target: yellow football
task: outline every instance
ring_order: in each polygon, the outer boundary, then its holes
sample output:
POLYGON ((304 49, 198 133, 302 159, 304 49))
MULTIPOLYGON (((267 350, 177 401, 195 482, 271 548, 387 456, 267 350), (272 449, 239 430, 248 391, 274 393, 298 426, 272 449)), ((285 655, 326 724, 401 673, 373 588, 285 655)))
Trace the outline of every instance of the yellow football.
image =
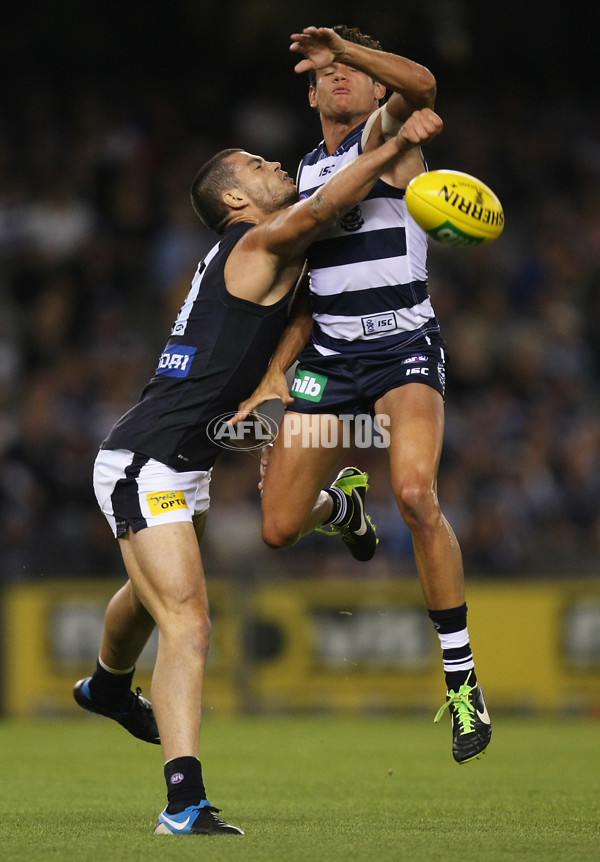
POLYGON ((478 245, 496 239, 502 232, 504 225, 504 213, 499 199, 489 187, 475 177, 459 171, 449 170, 434 170, 417 175, 409 182, 405 194, 406 204, 413 219, 434 239, 445 244, 460 246, 478 245))

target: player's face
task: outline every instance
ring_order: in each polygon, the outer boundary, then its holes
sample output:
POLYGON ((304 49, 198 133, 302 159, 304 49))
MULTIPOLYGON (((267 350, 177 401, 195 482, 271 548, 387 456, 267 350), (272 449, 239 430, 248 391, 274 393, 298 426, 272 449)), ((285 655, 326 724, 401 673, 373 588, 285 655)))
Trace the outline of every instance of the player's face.
POLYGON ((385 94, 385 88, 365 73, 340 63, 335 63, 316 72, 316 84, 309 89, 309 101, 312 107, 318 108, 322 116, 334 119, 338 118, 342 120, 355 115, 369 114, 378 106, 378 102, 385 94))
POLYGON ((241 187, 255 205, 267 214, 271 213, 295 203, 298 199, 297 189, 293 180, 281 167, 280 162, 270 162, 258 156, 243 152, 236 155, 236 175, 241 187))

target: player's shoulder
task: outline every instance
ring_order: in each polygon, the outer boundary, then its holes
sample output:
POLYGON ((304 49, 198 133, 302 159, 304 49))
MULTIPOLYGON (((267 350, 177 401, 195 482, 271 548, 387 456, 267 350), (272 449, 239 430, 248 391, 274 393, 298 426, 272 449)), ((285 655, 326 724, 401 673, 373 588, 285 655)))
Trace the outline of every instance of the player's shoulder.
POLYGON ((325 141, 321 140, 315 148, 307 153, 301 160, 300 164, 300 168, 314 165, 323 158, 327 156, 327 151, 325 141))

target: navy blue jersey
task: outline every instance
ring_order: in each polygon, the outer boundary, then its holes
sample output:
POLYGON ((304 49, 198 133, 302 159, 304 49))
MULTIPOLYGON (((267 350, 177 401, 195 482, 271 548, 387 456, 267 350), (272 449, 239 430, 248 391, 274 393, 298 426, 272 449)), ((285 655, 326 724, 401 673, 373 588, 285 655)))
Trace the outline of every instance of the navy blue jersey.
POLYGON ((217 417, 236 412, 239 403, 250 395, 261 379, 285 326, 292 291, 274 305, 264 306, 230 295, 225 286, 224 266, 237 241, 254 225, 242 222, 228 227, 223 236, 199 265, 186 299, 176 319, 154 375, 143 391, 138 403, 118 420, 100 448, 107 449, 128 449, 155 459, 178 471, 209 470, 221 450, 207 435, 207 426, 217 417))

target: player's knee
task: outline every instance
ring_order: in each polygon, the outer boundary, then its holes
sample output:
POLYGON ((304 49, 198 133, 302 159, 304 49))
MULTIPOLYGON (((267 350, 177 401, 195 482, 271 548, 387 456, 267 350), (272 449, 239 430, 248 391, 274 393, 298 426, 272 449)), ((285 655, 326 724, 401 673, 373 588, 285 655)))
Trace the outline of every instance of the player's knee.
POLYGON ((288 547, 294 544, 298 538, 298 531, 288 526, 283 523, 268 519, 264 519, 262 526, 262 537, 265 544, 272 549, 278 549, 288 547))
POLYGON ((196 654, 206 658, 210 644, 212 625, 209 617, 205 610, 201 609, 198 613, 193 615, 189 621, 187 627, 187 635, 191 648, 196 654))
POLYGON ((409 529, 425 528, 439 519, 440 515, 438 500, 434 487, 430 483, 414 482, 405 484, 396 491, 396 500, 401 514, 409 529))
POLYGON ((176 607, 172 606, 158 614, 158 624, 160 635, 171 642, 176 642, 187 652, 206 658, 210 644, 212 626, 208 612, 202 601, 189 600, 180 604, 176 607))

